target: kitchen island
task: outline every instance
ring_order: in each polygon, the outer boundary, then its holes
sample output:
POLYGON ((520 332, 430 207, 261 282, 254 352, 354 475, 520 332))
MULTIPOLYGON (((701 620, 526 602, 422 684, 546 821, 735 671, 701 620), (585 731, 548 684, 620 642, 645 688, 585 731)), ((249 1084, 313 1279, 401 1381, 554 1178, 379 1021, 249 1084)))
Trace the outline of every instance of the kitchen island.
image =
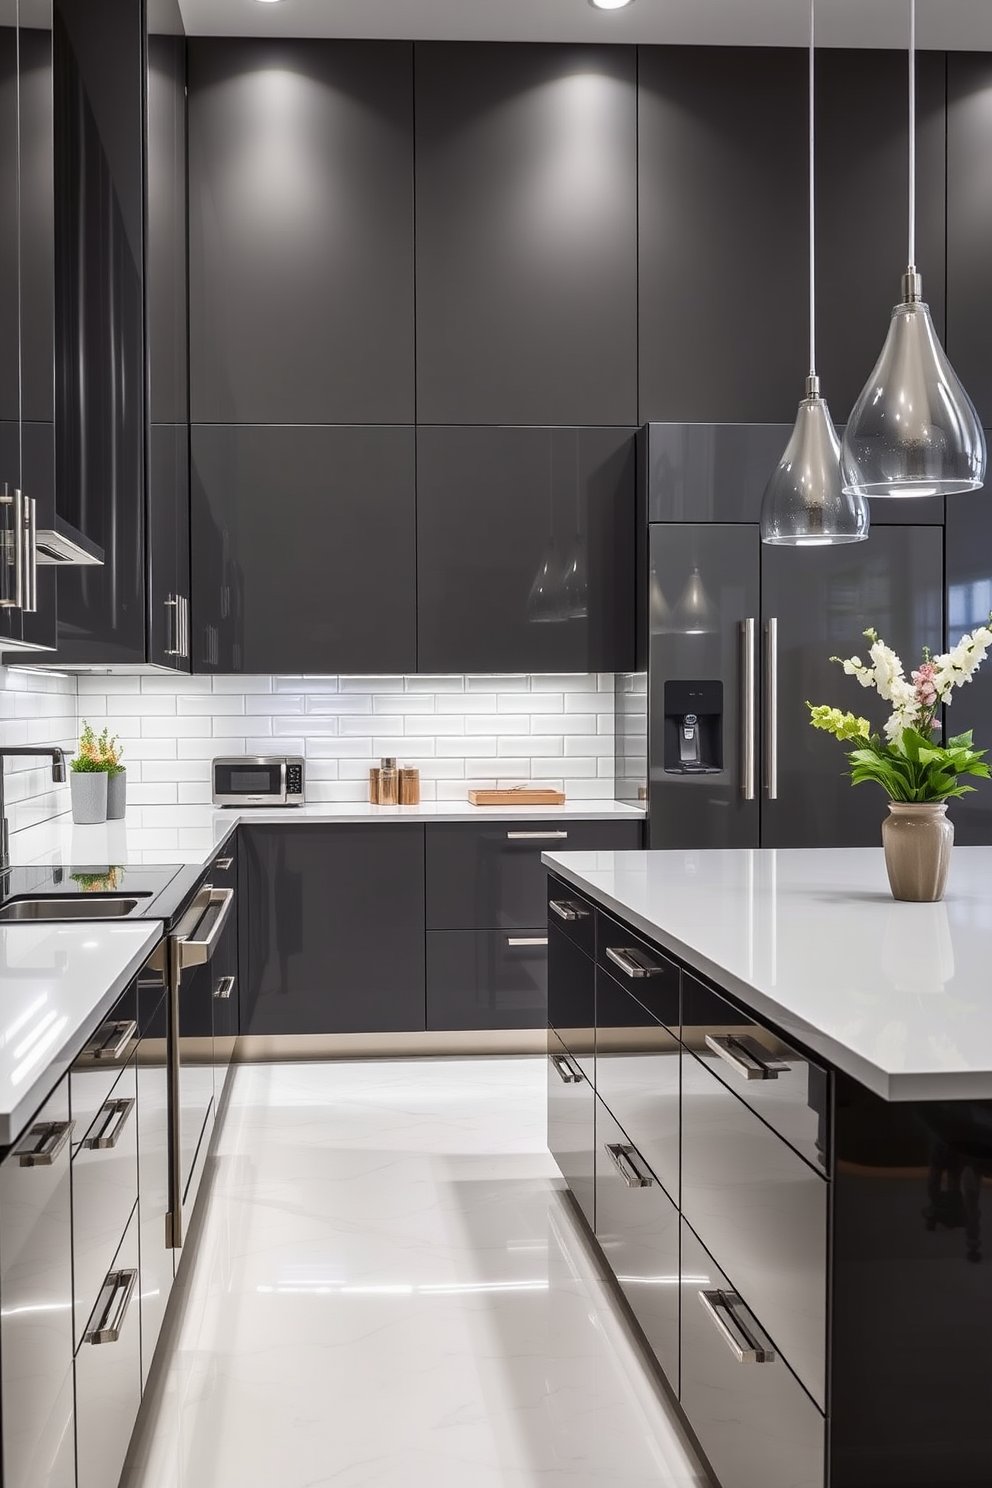
POLYGON ((992 1480, 992 1427, 986 1402, 992 1350, 992 1275, 981 1228, 992 1174, 992 849, 967 848, 955 854, 946 900, 937 906, 896 903, 889 896, 881 850, 549 854, 549 1140, 562 1171, 722 1488, 975 1488, 992 1480))

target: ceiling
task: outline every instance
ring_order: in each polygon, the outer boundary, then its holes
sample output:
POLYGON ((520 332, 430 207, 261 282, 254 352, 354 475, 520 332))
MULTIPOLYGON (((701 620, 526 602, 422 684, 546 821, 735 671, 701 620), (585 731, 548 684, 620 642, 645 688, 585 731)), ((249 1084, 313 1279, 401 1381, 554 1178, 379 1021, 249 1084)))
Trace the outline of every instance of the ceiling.
MULTIPOLYGON (((592 9, 586 0, 283 0, 274 4, 255 0, 179 0, 188 34, 219 35, 481 40, 582 41, 754 46, 807 44, 808 9, 805 0, 636 0, 625 10, 606 12, 592 9)), ((825 46, 898 47, 906 43, 909 0, 819 0, 817 15, 818 41, 825 46)), ((992 0, 918 0, 919 45, 939 49, 992 50, 992 0)))

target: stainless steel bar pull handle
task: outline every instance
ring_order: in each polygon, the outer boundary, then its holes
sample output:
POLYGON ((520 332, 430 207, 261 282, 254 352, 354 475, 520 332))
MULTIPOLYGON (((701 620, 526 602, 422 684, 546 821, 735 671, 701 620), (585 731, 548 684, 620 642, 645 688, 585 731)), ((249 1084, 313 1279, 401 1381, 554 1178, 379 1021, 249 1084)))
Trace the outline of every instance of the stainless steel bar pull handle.
POLYGON ((220 889, 208 884, 198 893, 191 909, 184 918, 175 935, 176 948, 180 969, 208 963, 222 934, 234 901, 235 892, 233 888, 220 889))
POLYGON ((757 699, 755 647, 756 633, 755 618, 749 617, 741 622, 742 644, 742 672, 741 695, 742 745, 741 787, 744 800, 755 800, 757 787, 756 752, 756 713, 757 699))
POLYGON ((20 1167, 52 1166, 68 1142, 75 1125, 74 1121, 66 1121, 38 1123, 31 1128, 23 1145, 15 1150, 20 1167))
POLYGON ((766 624, 766 793, 769 800, 777 800, 778 794, 778 617, 770 617, 766 624))
POLYGON ((221 1000, 229 1000, 235 987, 235 977, 232 975, 226 975, 219 980, 214 990, 214 998, 221 1000))
POLYGON ((37 613, 37 534, 36 499, 24 496, 23 540, 24 601, 23 608, 26 613, 37 613))
POLYGON ((97 1320, 95 1326, 87 1329, 84 1335, 84 1341, 93 1345, 117 1342, 137 1283, 137 1269, 127 1268, 108 1274, 94 1316, 97 1320))
POLYGON ((85 1055, 94 1059, 117 1060, 121 1058, 130 1043, 137 1035, 137 1024, 135 1020, 113 1022, 103 1025, 97 1032, 93 1040, 84 1051, 85 1055))
POLYGON ((135 1105, 134 1098, 109 1100, 101 1109, 102 1123, 95 1135, 86 1137, 83 1143, 84 1148, 94 1150, 112 1149, 116 1146, 125 1125, 135 1105))
POLYGON ((180 641, 180 655, 182 659, 188 659, 190 652, 190 634, 189 601, 186 596, 180 596, 180 611, 182 622, 180 641))
POLYGON ((181 653, 180 646, 180 635, 181 625, 179 612, 180 601, 178 596, 169 595, 163 603, 166 611, 167 631, 167 642, 164 655, 175 657, 179 657, 181 653))
POLYGON ((653 1186, 654 1179, 649 1173, 641 1169, 638 1162, 638 1155, 633 1147, 626 1144, 613 1143, 606 1145, 605 1149, 626 1185, 631 1188, 641 1188, 653 1186))
POLYGON ((523 840, 541 841, 566 840, 568 836, 567 830, 540 831, 508 830, 506 834, 507 839, 512 841, 523 840))
POLYGON ((570 901, 549 900, 549 908, 564 921, 573 921, 583 918, 589 917, 590 911, 581 908, 570 901))
POLYGON ((715 1035, 705 1034, 705 1045, 746 1081, 777 1079, 780 1074, 789 1072, 790 1066, 769 1053, 754 1039, 746 1035, 715 1035))
POLYGON ((215 862, 215 866, 217 870, 222 872, 229 871, 233 865, 233 857, 218 858, 215 862))
POLYGON ((512 948, 521 947, 539 947, 548 945, 548 936, 524 937, 519 937, 507 936, 507 945, 512 948))
POLYGON ((641 956, 639 952, 631 948, 607 947, 606 952, 607 957, 624 971, 626 975, 632 978, 644 978, 661 974, 661 968, 654 965, 641 956))
POLYGON ((562 1056, 552 1054, 551 1061, 563 1083, 569 1084, 574 1083, 580 1083, 584 1077, 581 1072, 576 1069, 562 1056))
POLYGON ((741 1298, 734 1292, 712 1289, 698 1292, 700 1301, 736 1359, 741 1364, 775 1362, 775 1353, 752 1330, 745 1326, 734 1310, 742 1305, 741 1298))
POLYGON ((23 531, 24 527, 24 499, 21 491, 16 489, 12 492, 6 490, 0 498, 0 506, 11 507, 11 517, 9 525, 3 529, 0 556, 4 568, 3 581, 0 585, 0 608, 23 608, 25 594, 24 555, 23 531))

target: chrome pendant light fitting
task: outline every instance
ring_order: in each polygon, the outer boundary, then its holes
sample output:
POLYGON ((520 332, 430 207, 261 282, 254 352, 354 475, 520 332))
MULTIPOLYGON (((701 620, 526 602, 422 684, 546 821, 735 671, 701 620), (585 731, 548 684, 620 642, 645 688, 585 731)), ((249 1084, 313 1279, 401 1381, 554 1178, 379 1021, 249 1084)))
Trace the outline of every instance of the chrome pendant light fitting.
POLYGON ((986 468, 986 443, 977 413, 938 340, 927 304, 922 300, 922 280, 916 266, 915 221, 916 171, 916 0, 910 0, 909 75, 909 207, 908 266, 902 280, 902 301, 894 307, 882 353, 852 412, 843 440, 842 463, 845 490, 873 497, 921 497, 957 494, 982 487, 986 468))
POLYGON ((869 536, 868 504, 861 493, 845 491, 841 475, 840 444, 827 404, 821 395, 815 364, 815 0, 810 0, 809 42, 809 371, 795 426, 784 453, 765 490, 761 510, 761 539, 764 544, 786 546, 823 546, 860 542, 869 536))

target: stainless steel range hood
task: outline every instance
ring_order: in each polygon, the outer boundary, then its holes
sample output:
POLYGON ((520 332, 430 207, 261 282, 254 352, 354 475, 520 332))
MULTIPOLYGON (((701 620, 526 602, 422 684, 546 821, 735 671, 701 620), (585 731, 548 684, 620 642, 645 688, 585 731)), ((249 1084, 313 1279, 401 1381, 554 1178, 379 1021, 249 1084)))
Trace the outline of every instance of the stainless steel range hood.
POLYGON ((39 565, 80 566, 103 566, 105 559, 104 550, 61 517, 56 514, 54 529, 39 529, 36 534, 36 560, 39 565))

